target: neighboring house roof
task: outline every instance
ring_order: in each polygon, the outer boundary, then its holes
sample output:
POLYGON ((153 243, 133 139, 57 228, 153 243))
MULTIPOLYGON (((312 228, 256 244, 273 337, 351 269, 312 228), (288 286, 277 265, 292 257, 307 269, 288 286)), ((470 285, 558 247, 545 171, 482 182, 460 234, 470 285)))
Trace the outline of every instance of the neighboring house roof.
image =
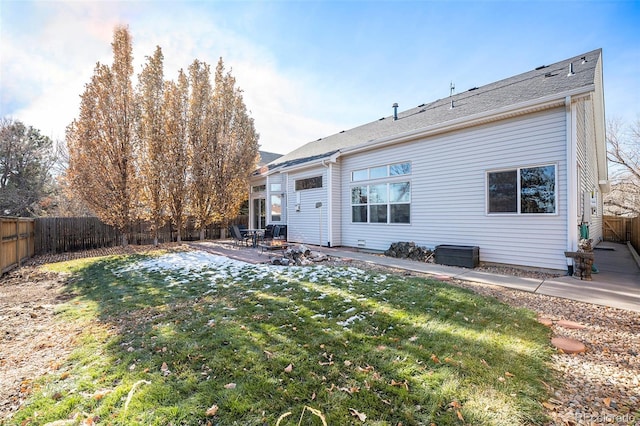
POLYGON ((271 162, 259 171, 264 173, 270 170, 292 167, 332 156, 339 151, 350 150, 369 142, 397 136, 417 130, 471 118, 477 115, 535 101, 562 97, 592 91, 596 82, 597 64, 603 50, 598 49, 546 66, 538 67, 534 70, 450 96, 446 98, 436 100, 399 113, 397 120, 390 116, 311 142, 271 162))
POLYGON ((259 166, 263 166, 276 160, 281 157, 282 157, 282 154, 280 154, 269 152, 263 151, 259 151, 260 158, 259 162, 259 166))

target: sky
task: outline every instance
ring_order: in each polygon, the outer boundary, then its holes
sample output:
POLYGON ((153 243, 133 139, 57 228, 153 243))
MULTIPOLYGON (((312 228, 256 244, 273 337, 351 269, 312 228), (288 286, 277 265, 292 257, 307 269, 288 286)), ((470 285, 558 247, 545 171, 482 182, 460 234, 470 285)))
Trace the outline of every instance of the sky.
POLYGON ((63 140, 66 126, 78 116, 80 96, 93 74, 96 63, 112 64, 111 42, 115 25, 127 25, 132 35, 136 77, 148 56, 160 45, 164 55, 164 75, 167 80, 175 79, 180 68, 186 69, 196 58, 214 67, 220 57, 236 79, 260 137, 261 150, 285 154, 305 143, 391 115, 393 103, 398 103, 400 111, 449 96, 451 83, 461 92, 602 47, 606 119, 617 118, 629 123, 640 116, 640 2, 636 0, 616 1, 292 1, 26 1, 0 0, 0 114, 32 126, 55 140, 63 140))

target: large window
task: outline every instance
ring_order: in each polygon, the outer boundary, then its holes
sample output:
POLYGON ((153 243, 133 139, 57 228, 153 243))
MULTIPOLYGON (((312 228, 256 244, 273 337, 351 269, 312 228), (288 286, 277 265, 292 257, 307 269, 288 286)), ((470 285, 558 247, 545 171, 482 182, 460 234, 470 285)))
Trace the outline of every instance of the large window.
POLYGON ((309 189, 320 188, 322 187, 322 176, 317 176, 315 177, 300 179, 295 181, 295 190, 297 191, 309 189))
POLYGON ((556 165, 551 165, 488 172, 487 178, 488 190, 488 213, 552 214, 556 212, 557 201, 556 182, 556 165))
POLYGON ((351 188, 352 223, 410 223, 410 205, 411 199, 410 182, 396 182, 357 186, 351 188))

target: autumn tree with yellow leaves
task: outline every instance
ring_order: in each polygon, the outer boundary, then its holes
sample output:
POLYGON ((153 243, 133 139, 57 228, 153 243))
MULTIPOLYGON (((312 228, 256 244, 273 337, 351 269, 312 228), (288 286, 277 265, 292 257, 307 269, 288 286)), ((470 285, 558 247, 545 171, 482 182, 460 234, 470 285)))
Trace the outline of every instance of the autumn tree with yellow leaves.
POLYGON ((167 214, 166 203, 167 198, 166 191, 166 140, 164 124, 165 115, 163 114, 164 98, 163 55, 160 47, 157 47, 153 56, 147 58, 147 62, 139 78, 137 94, 137 102, 139 115, 137 122, 137 134, 138 142, 137 169, 140 192, 140 203, 138 215, 151 223, 151 228, 154 233, 154 245, 158 245, 158 230, 165 223, 167 214))
POLYGON ((123 245, 127 244, 127 232, 136 202, 137 193, 134 157, 135 151, 135 98, 132 84, 133 64, 131 36, 127 27, 120 26, 115 28, 112 46, 114 62, 111 66, 97 63, 92 77, 81 97, 79 117, 68 126, 66 137, 69 153, 68 178, 73 190, 102 221, 115 227, 121 232, 123 245))
POLYGON ((212 100, 212 107, 214 118, 214 132, 213 139, 216 145, 216 152, 214 165, 211 171, 213 178, 213 191, 215 195, 215 201, 213 205, 213 217, 219 221, 232 218, 238 213, 247 191, 247 185, 250 175, 257 165, 258 161, 258 136, 255 130, 253 120, 248 113, 242 97, 242 90, 236 87, 236 81, 230 72, 226 72, 222 58, 220 58, 216 67, 215 80, 215 88, 212 100))
POLYGON ((235 86, 235 79, 230 72, 226 72, 221 58, 217 64, 213 88, 210 82, 210 70, 209 66, 196 60, 189 69, 191 90, 189 114, 189 143, 191 163, 191 179, 192 212, 200 231, 200 239, 204 239, 204 228, 214 222, 226 222, 237 214, 245 197, 250 173, 257 167, 258 153, 258 136, 255 131, 253 121, 248 114, 242 98, 242 91, 235 86))
POLYGON ((190 169, 188 155, 188 146, 187 142, 188 128, 189 94, 189 86, 186 74, 180 69, 177 82, 171 81, 166 82, 164 94, 163 108, 164 142, 164 152, 169 160, 164 162, 165 172, 166 200, 172 223, 175 227, 177 232, 177 242, 181 242, 181 232, 187 219, 189 196, 188 198, 189 184, 188 178, 190 169))
POLYGON ((200 228, 200 239, 204 239, 204 228, 209 224, 217 220, 214 211, 215 196, 214 187, 214 176, 213 169, 217 160, 218 152, 218 145, 215 136, 215 119, 211 106, 213 91, 211 83, 210 67, 205 63, 196 60, 189 66, 189 76, 190 92, 188 116, 188 141, 190 164, 190 198, 191 213, 195 220, 196 227, 200 228))
POLYGON ((113 62, 111 66, 97 64, 92 78, 82 95, 79 116, 67 129, 69 160, 67 178, 73 190, 101 220, 118 228, 125 244, 130 221, 136 217, 149 220, 156 233, 167 219, 177 228, 179 242, 186 217, 193 217, 200 230, 200 238, 204 239, 204 228, 214 222, 226 223, 237 215, 241 204, 245 199, 249 176, 258 164, 258 137, 234 77, 225 71, 222 59, 218 62, 213 86, 209 65, 196 59, 189 68, 188 76, 181 70, 176 81, 163 81, 163 55, 160 47, 148 58, 138 79, 137 91, 132 87, 132 43, 128 27, 115 28, 113 46, 113 62))

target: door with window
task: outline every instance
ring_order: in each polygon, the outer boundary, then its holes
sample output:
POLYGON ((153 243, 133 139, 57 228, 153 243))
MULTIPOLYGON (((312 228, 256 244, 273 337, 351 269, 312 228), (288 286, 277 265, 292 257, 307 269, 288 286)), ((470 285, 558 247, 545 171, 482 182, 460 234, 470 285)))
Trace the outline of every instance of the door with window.
POLYGON ((251 227, 257 229, 264 229, 266 225, 266 198, 253 198, 253 215, 251 223, 251 227))

